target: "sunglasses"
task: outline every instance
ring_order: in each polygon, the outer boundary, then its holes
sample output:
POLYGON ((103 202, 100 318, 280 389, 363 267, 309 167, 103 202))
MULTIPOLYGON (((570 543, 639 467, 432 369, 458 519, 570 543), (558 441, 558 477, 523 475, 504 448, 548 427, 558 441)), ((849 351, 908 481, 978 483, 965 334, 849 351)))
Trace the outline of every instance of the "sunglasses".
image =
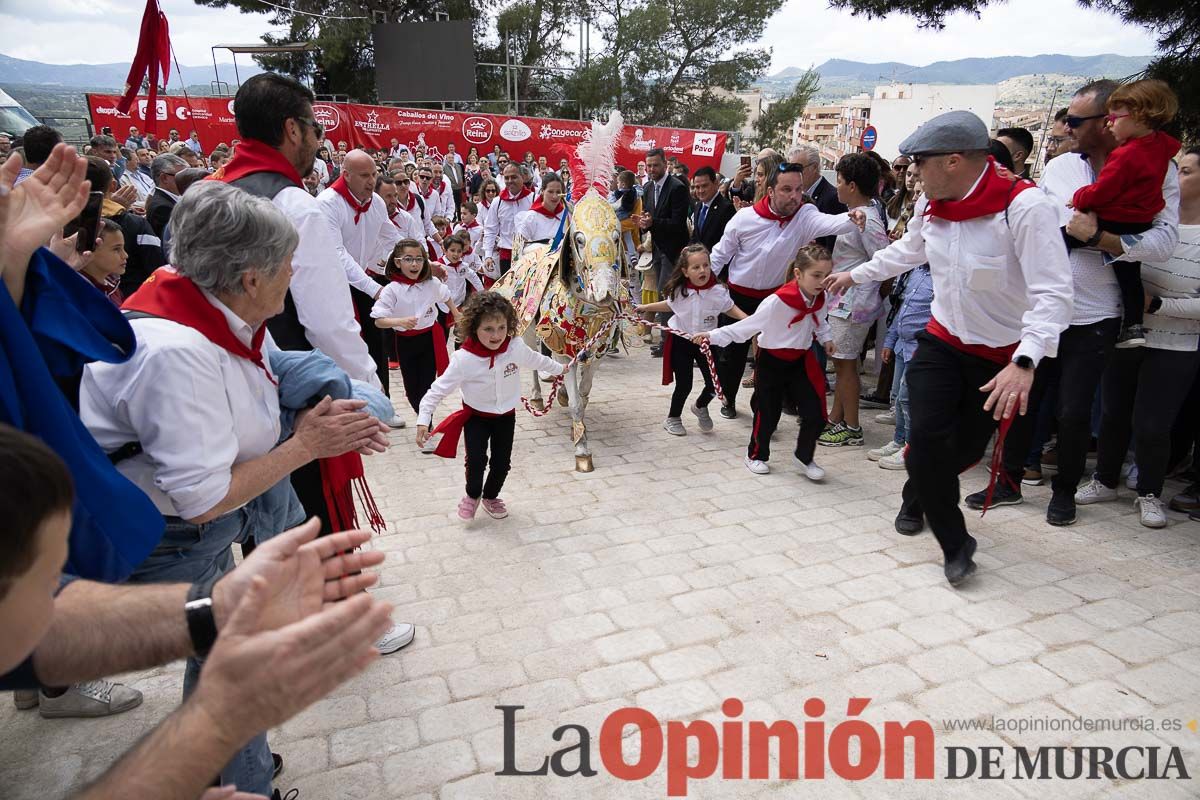
POLYGON ((1068 115, 1065 120, 1067 126, 1071 129, 1076 129, 1080 127, 1086 122, 1091 120, 1103 118, 1109 115, 1105 113, 1083 116, 1068 115))
POLYGON ((322 125, 314 119, 309 118, 295 117, 296 120, 312 127, 318 140, 323 140, 324 136, 324 129, 322 125))
POLYGON ((909 161, 904 163, 898 163, 893 165, 892 169, 897 172, 901 172, 906 171, 910 165, 909 161))

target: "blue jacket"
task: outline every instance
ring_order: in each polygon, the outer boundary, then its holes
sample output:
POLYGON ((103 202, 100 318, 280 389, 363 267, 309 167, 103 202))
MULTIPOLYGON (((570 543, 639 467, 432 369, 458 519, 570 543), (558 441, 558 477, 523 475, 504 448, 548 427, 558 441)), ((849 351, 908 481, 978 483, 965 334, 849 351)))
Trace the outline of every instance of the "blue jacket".
POLYGON ((933 298, 933 284, 928 264, 915 268, 909 276, 902 303, 887 333, 883 346, 892 350, 900 357, 907 361, 912 358, 917 346, 916 334, 925 328, 931 317, 931 305, 933 298))

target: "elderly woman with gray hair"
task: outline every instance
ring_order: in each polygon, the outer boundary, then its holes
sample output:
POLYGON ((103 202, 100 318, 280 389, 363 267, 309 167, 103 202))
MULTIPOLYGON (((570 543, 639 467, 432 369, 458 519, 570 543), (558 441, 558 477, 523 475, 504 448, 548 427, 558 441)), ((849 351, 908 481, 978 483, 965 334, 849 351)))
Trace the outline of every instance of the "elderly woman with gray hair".
MULTIPOLYGON (((131 582, 192 582, 197 597, 207 597, 214 581, 235 566, 230 545, 280 531, 255 529, 277 521, 296 525, 304 515, 286 479, 292 471, 312 460, 386 448, 385 425, 362 411, 363 401, 324 399, 295 418, 293 435, 282 442, 278 377, 271 369, 272 342, 264 323, 282 310, 292 272, 291 260, 299 238, 293 226, 272 203, 220 182, 205 182, 192 188, 173 210, 172 266, 159 269, 123 304, 137 340, 135 353, 123 364, 90 364, 82 381, 80 414, 85 424, 119 469, 151 498, 168 522, 159 546, 131 576, 131 582)), ((235 783, 240 790, 270 795, 274 764, 264 736, 255 737, 222 772, 222 783, 235 783)), ((199 676, 200 660, 191 658, 185 671, 184 694, 190 693, 199 676)))

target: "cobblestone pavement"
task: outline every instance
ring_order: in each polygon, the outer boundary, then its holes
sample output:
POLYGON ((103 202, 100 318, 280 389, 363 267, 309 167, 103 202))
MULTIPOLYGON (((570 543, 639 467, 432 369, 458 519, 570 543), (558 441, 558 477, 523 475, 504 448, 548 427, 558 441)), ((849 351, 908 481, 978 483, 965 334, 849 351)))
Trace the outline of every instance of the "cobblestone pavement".
MULTIPOLYGON (((1191 781, 1014 780, 1014 745, 1180 746, 1189 775, 1200 769, 1200 732, 1183 731, 1058 732, 948 731, 948 717, 1192 719, 1200 715, 1200 526, 1172 513, 1170 528, 1154 531, 1138 526, 1127 490, 1119 503, 1082 508, 1074 528, 1050 529, 1043 520, 1048 488, 1026 488, 1027 503, 967 517, 979 542, 979 575, 959 592, 943 582, 937 545, 928 533, 909 540, 891 529, 904 473, 879 470, 858 447, 817 453, 830 475, 820 486, 805 481, 787 458, 776 458, 770 476, 753 476, 741 465, 750 419, 716 420, 716 432, 701 435, 685 413, 686 438, 669 437, 661 428, 669 391, 658 383, 660 365, 641 350, 602 365, 588 414, 597 470, 574 473, 567 414, 560 409, 539 420, 520 411, 513 470, 504 494, 513 516, 463 525, 453 515, 462 490, 462 464, 418 454, 411 429, 396 432, 392 451, 369 461, 369 477, 390 529, 375 545, 388 553, 378 593, 397 605, 396 618, 418 624, 417 640, 273 733, 271 742, 287 761, 280 788, 298 788, 301 798, 666 798, 665 768, 643 781, 624 782, 606 772, 596 752, 602 720, 616 708, 635 704, 666 720, 725 720, 720 703, 730 696, 745 701, 741 720, 804 722, 806 698, 823 698, 826 738, 846 716, 848 697, 871 698, 862 720, 929 720, 936 735, 936 781, 885 781, 882 767, 867 781, 804 780, 693 780, 690 797, 924 798, 966 793, 973 798, 1065 797, 1184 798, 1200 794, 1191 781), (591 731, 593 778, 496 777, 503 758, 500 704, 521 706, 515 736, 517 766, 531 770, 547 754, 578 741, 576 732, 554 743, 552 729, 571 722, 591 731), (1001 747, 1005 780, 944 781, 949 746, 1001 747)), ((0 703, 0 797, 57 798, 101 771, 178 702, 182 665, 123 678, 146 694, 144 706, 116 718, 49 721, 0 703)), ((867 422, 867 446, 882 445, 892 430, 867 422)), ((777 438, 782 455, 797 423, 786 417, 777 438)), ((965 480, 971 491, 984 481, 979 468, 965 480)), ((626 739, 627 759, 636 759, 636 736, 626 739)))

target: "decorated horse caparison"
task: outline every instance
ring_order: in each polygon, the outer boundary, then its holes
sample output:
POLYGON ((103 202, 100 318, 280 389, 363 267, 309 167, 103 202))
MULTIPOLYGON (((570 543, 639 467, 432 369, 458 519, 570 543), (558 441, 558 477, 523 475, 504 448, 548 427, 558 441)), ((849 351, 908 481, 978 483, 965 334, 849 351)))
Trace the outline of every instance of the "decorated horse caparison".
MULTIPOLYGON (((518 333, 534 349, 540 340, 561 363, 577 359, 564 376, 565 402, 570 411, 577 472, 591 472, 593 465, 584 418, 595 370, 608 349, 609 338, 588 344, 620 311, 628 268, 619 221, 606 196, 614 167, 616 143, 623 121, 619 112, 613 111, 605 125, 594 120, 571 161, 573 206, 567 211, 561 236, 549 244, 526 244, 518 238, 513 245, 513 267, 492 287, 513 301, 519 321, 518 333)), ((535 371, 530 396, 533 406, 543 407, 541 384, 535 371)))

